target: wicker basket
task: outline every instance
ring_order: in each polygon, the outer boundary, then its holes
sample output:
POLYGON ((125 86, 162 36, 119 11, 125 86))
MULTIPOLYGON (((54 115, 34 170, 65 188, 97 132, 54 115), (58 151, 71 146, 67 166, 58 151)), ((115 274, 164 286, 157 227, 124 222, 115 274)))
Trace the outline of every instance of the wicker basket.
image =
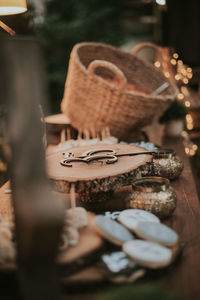
POLYGON ((158 95, 152 95, 150 94, 168 80, 151 64, 140 59, 136 56, 109 45, 98 43, 81 43, 75 45, 71 53, 68 73, 65 86, 64 96, 61 105, 62 110, 70 119, 72 125, 80 131, 101 132, 103 128, 109 127, 112 135, 123 138, 131 132, 151 123, 152 120, 155 115, 161 115, 169 106, 174 99, 177 93, 176 87, 169 82, 168 88, 158 95))

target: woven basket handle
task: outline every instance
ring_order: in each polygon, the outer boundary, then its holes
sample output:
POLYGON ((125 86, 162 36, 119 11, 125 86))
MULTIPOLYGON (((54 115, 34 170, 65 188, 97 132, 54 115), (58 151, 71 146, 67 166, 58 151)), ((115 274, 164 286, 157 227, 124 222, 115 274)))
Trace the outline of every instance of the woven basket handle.
POLYGON ((135 46, 130 52, 131 54, 136 55, 137 55, 138 52, 145 48, 150 48, 155 50, 157 55, 157 59, 161 62, 162 62, 162 51, 160 47, 152 43, 148 42, 142 42, 144 43, 140 43, 135 46))
MULTIPOLYGON (((107 61, 101 60, 95 60, 91 62, 88 67, 88 74, 94 74, 96 69, 100 67, 103 68, 105 68, 110 70, 114 73, 115 77, 115 80, 119 82, 119 89, 122 90, 124 89, 127 83, 126 77, 125 76, 123 72, 115 65, 107 61)), ((118 87, 117 86, 109 82, 106 83, 110 84, 112 86, 118 87)))

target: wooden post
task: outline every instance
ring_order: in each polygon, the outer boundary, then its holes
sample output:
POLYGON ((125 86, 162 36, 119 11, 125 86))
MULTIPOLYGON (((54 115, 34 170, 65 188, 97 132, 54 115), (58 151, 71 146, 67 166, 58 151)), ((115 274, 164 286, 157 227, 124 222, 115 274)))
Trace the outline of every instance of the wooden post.
POLYGON ((1 104, 5 106, 8 105, 8 126, 7 133, 9 137, 11 149, 11 157, 9 164, 13 194, 13 202, 15 215, 19 274, 20 285, 23 298, 32 300, 59 299, 59 289, 56 271, 55 261, 59 239, 59 234, 61 229, 63 218, 63 209, 60 200, 56 199, 52 194, 47 181, 45 171, 45 161, 44 150, 42 142, 42 126, 38 106, 40 104, 45 105, 46 95, 44 69, 41 51, 39 42, 33 39, 21 38, 7 38, 0 41, 0 96, 1 104))

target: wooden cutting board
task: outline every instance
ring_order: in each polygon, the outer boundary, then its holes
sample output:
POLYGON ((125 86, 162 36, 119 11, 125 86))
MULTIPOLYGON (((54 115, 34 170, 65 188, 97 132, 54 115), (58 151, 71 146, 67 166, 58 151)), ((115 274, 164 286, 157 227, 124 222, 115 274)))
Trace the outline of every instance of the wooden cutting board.
MULTIPOLYGON (((127 156, 119 157, 117 162, 111 164, 107 164, 101 160, 96 160, 89 163, 80 162, 76 162, 72 163, 73 167, 66 167, 61 165, 60 162, 63 158, 62 151, 57 153, 53 153, 47 156, 47 170, 49 178, 60 180, 65 180, 69 182, 85 181, 106 178, 106 177, 117 176, 121 174, 127 173, 151 161, 152 155, 127 156)), ((121 144, 107 145, 101 145, 92 145, 79 147, 70 149, 70 152, 74 154, 75 157, 79 156, 83 153, 88 150, 101 149, 111 149, 115 150, 118 154, 123 153, 141 152, 145 151, 142 147, 130 145, 121 144)))

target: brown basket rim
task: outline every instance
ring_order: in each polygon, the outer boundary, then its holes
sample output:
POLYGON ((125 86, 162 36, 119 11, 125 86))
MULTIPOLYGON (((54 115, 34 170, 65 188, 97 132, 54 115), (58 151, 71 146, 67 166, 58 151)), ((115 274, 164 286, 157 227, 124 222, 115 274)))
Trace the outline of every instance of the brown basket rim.
MULTIPOLYGON (((72 54, 82 70, 87 76, 88 72, 88 71, 86 67, 82 63, 78 54, 78 49, 85 46, 103 46, 107 48, 109 48, 115 51, 120 52, 123 54, 129 54, 133 55, 129 52, 125 51, 121 49, 108 44, 95 42, 82 42, 75 44, 72 50, 72 54)), ((164 79, 172 86, 174 90, 174 94, 168 95, 147 95, 144 93, 135 91, 131 91, 124 89, 123 88, 123 93, 131 95, 140 96, 144 97, 149 99, 149 98, 157 100, 167 101, 171 99, 172 100, 176 97, 178 93, 178 89, 177 88, 171 81, 166 78, 164 79)), ((99 81, 107 85, 111 88, 115 87, 116 89, 120 89, 120 88, 109 82, 100 77, 100 76, 93 74, 99 81)), ((136 59, 140 61, 146 66, 151 68, 152 69, 153 68, 150 62, 148 62, 134 55, 135 56, 136 59)), ((164 78, 164 75, 159 70, 155 69, 154 71, 158 73, 164 78)))

